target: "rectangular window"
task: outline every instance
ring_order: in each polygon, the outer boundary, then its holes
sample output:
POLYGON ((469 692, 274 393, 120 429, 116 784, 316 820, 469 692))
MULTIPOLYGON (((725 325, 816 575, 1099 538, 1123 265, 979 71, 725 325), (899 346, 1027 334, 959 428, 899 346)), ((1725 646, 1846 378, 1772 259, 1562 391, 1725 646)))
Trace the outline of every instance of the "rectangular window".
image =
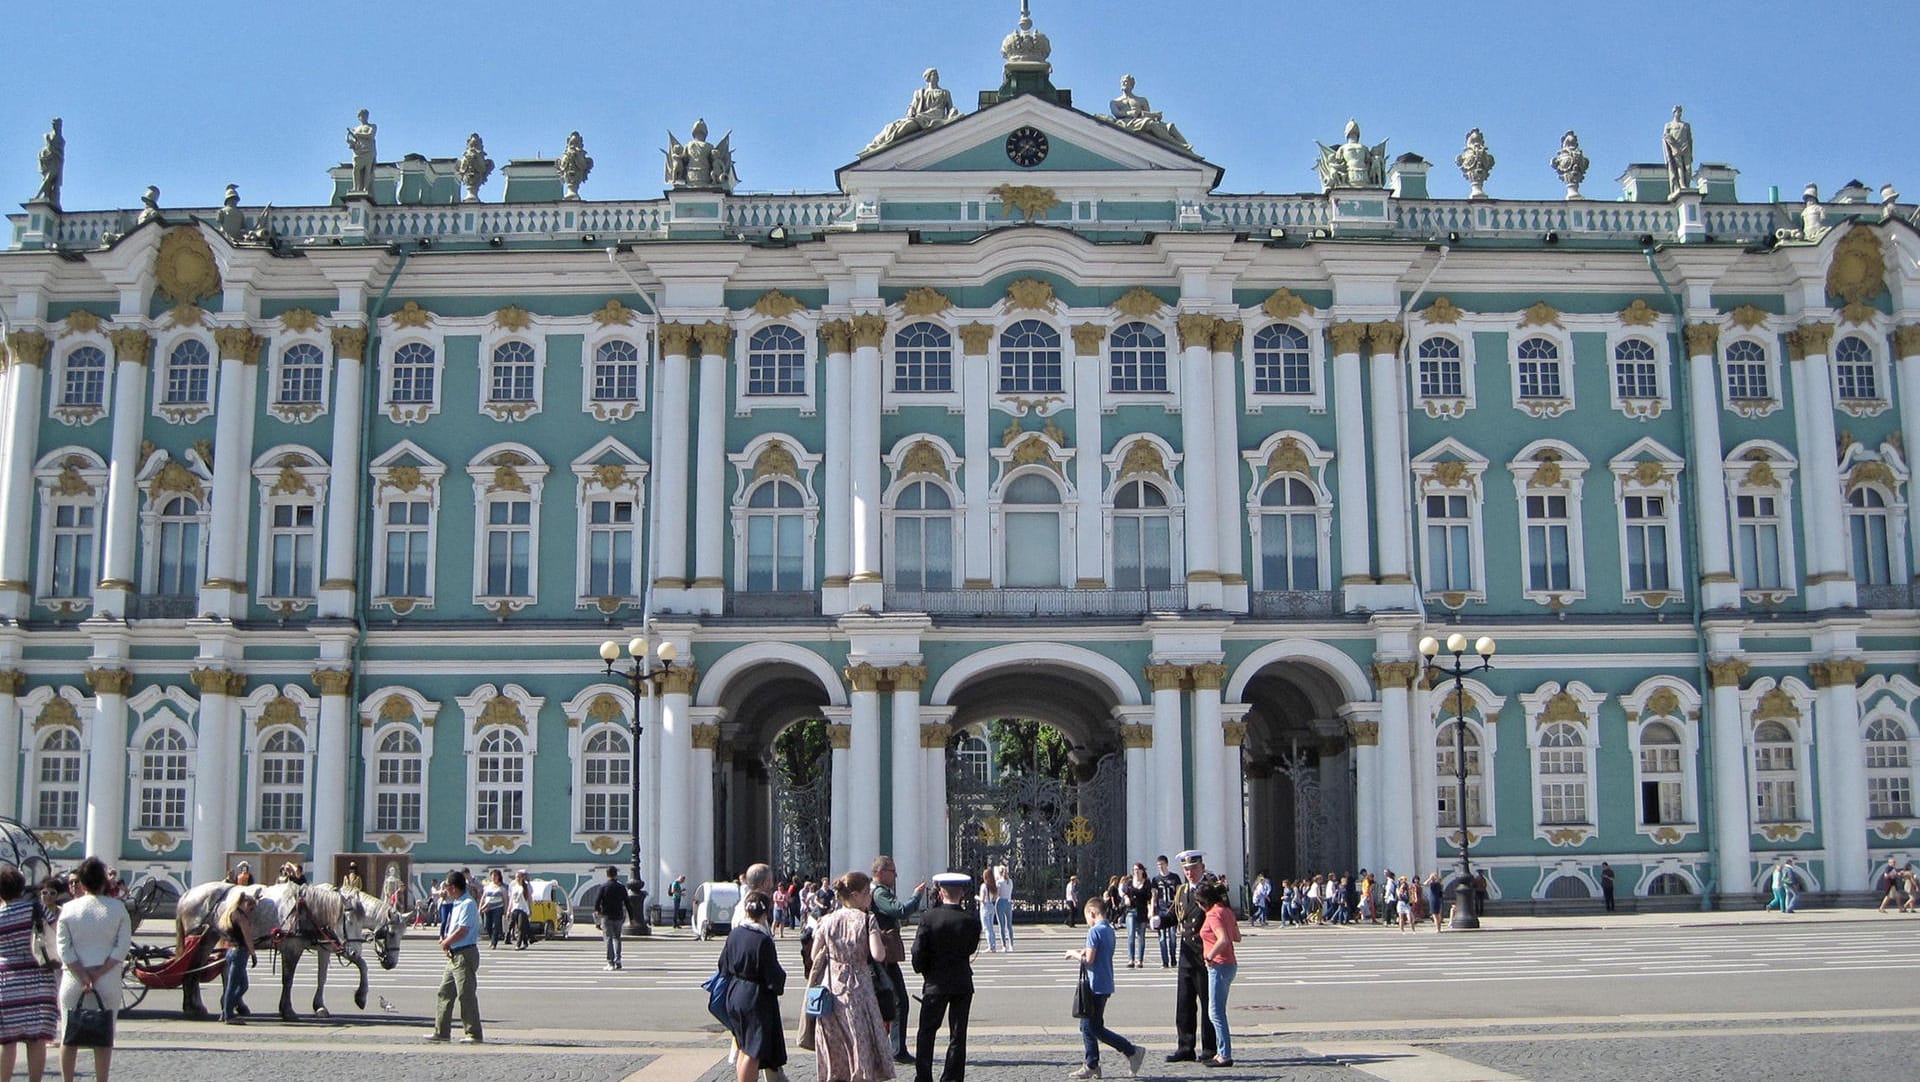
POLYGON ((195 594, 200 584, 197 571, 200 528, 199 523, 192 519, 171 517, 162 519, 159 530, 158 577, 155 590, 158 595, 178 597, 195 594))
POLYGON ((279 504, 272 507, 270 583, 267 596, 279 598, 306 597, 313 594, 315 529, 315 506, 310 504, 279 504))
POLYGON ((1587 824, 1586 807, 1586 787, 1584 781, 1556 781, 1541 783, 1541 824, 1587 824))
POLYGON ((1112 359, 1110 377, 1112 391, 1116 393, 1159 393, 1167 391, 1167 363, 1165 350, 1115 348, 1111 351, 1112 359))
POLYGON ((1658 397, 1657 367, 1652 360, 1618 359, 1615 370, 1617 396, 1624 399, 1638 398, 1649 399, 1658 397))
POLYGON ((1423 358, 1419 362, 1420 393, 1423 398, 1464 397, 1464 382, 1462 364, 1460 358, 1423 358))
POLYGON ((1468 591, 1473 589, 1471 554, 1471 520, 1468 507, 1468 497, 1464 495, 1430 495, 1426 497, 1427 521, 1427 550, 1428 570, 1427 589, 1431 591, 1468 591))
POLYGON ((1775 496, 1741 495, 1736 497, 1736 511, 1740 584, 1743 589, 1756 590, 1780 589, 1782 582, 1782 567, 1780 545, 1780 523, 1775 496))
POLYGON ((51 578, 48 591, 49 596, 67 598, 90 596, 94 583, 93 571, 95 507, 86 504, 62 503, 53 507, 52 556, 51 578))
POLYGON ((498 500, 488 505, 488 525, 486 535, 486 556, 485 595, 492 597, 518 597, 530 595, 531 502, 523 500, 498 500))
POLYGON ((418 757, 384 756, 378 762, 376 773, 376 801, 374 831, 385 833, 420 833, 422 828, 420 787, 422 780, 422 766, 418 757))
POLYGON ((1912 794, 1910 781, 1904 774, 1868 778, 1869 818, 1876 819, 1902 818, 1912 816, 1912 794))
POLYGON ((1519 376, 1520 398, 1557 399, 1563 397, 1560 364, 1557 359, 1545 360, 1532 360, 1522 359, 1519 363, 1519 376))
POLYGON ((1666 500, 1662 495, 1625 496, 1623 503, 1627 542, 1628 590, 1634 593, 1667 591, 1672 587, 1668 564, 1666 500))
POLYGON ((1772 778, 1759 780, 1756 785, 1758 821, 1764 823, 1798 821, 1797 778, 1772 778))
POLYGON ((77 755, 43 754, 40 761, 36 825, 44 829, 75 830, 80 826, 79 800, 80 759, 77 755))
POLYGON ((1683 823, 1681 783, 1673 781, 1645 780, 1641 785, 1641 822, 1646 826, 1683 823))
POLYGON ((897 344, 895 354, 895 391, 910 393, 943 393, 952 391, 952 351, 950 345, 940 345, 938 340, 928 339, 924 343, 913 345, 897 344))
POLYGON ((1528 542, 1528 589, 1535 592, 1563 591, 1571 589, 1570 534, 1566 495, 1530 495, 1526 498, 1528 542))
POLYGON ((431 597, 431 590, 428 576, 430 502, 420 501, 395 501, 387 505, 386 511, 383 597, 431 597))
POLYGON ((590 503, 588 537, 589 560, 587 594, 592 597, 625 597, 633 595, 633 576, 634 502, 621 500, 595 500, 590 503))

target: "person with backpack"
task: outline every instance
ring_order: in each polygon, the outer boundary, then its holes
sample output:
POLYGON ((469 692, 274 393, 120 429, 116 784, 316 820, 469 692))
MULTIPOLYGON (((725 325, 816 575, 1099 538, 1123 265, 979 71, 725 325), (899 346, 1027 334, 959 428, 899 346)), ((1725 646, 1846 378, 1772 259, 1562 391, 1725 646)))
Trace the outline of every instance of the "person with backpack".
POLYGON ((606 953, 605 971, 620 971, 623 967, 623 946, 622 937, 629 891, 618 879, 618 869, 610 865, 606 871, 606 880, 595 898, 594 910, 599 919, 606 953))

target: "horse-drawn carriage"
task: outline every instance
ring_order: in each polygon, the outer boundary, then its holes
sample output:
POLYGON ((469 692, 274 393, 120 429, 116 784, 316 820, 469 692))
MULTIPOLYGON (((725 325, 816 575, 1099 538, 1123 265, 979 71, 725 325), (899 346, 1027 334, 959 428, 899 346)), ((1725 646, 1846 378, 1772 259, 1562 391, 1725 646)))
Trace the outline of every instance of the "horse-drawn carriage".
POLYGON ((222 951, 201 949, 203 938, 215 935, 211 931, 188 936, 181 947, 134 943, 122 971, 123 1007, 137 1007, 150 989, 169 990, 184 988, 188 981, 198 982, 219 979, 225 957, 222 951))

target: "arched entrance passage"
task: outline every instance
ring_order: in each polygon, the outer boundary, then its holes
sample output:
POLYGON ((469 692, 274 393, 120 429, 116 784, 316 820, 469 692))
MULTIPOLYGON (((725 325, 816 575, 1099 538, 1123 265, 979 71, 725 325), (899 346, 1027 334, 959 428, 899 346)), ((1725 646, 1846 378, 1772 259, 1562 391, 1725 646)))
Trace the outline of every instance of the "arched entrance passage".
POLYGON ((747 649, 758 656, 727 655, 703 680, 695 715, 698 722, 704 709, 717 725, 713 780, 715 876, 729 879, 759 860, 772 863, 778 876, 818 877, 827 872, 830 834, 831 757, 827 750, 826 718, 831 707, 845 702, 838 680, 824 684, 820 674, 833 675, 823 660, 792 647, 771 644, 747 649))
POLYGON ((1279 879, 1355 870, 1357 847, 1354 754, 1342 708, 1350 698, 1337 675, 1312 662, 1292 659, 1272 661, 1254 670, 1237 697, 1250 706, 1243 755, 1245 837, 1248 873, 1265 872, 1279 879))
POLYGON ((977 873, 986 865, 1004 863, 1012 868, 1017 906, 1026 913, 1058 905, 1068 875, 1079 874, 1085 898, 1097 895, 1107 876, 1125 868, 1127 774, 1115 710, 1139 698, 1129 684, 1117 684, 1096 667, 1037 656, 1030 650, 1026 659, 979 670, 949 689, 953 732, 946 751, 946 832, 950 865, 977 873), (993 760, 985 771, 977 769, 982 751, 993 760))

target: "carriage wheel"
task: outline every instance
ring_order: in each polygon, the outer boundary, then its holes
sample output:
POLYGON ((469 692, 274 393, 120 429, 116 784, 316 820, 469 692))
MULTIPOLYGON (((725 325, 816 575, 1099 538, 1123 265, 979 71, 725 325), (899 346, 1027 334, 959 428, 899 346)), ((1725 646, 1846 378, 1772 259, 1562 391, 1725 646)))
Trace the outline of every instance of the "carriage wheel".
POLYGON ((122 1009, 128 1009, 138 1006, 149 989, 140 981, 133 966, 123 964, 123 996, 122 1009))

